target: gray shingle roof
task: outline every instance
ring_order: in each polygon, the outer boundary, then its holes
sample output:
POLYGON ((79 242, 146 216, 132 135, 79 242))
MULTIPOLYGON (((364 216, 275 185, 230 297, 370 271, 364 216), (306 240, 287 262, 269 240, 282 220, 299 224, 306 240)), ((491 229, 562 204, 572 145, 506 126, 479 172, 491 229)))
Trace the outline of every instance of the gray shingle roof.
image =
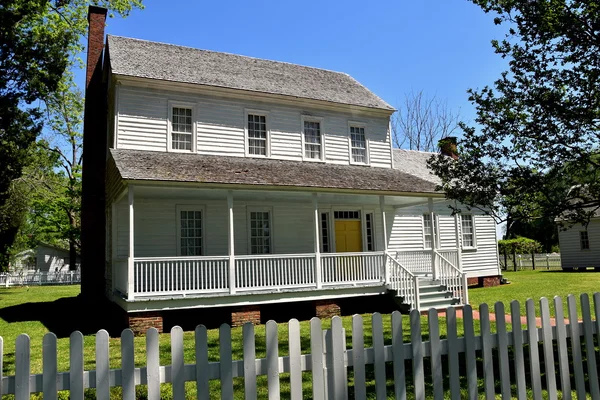
POLYGON ((205 85, 296 97, 394 111, 391 106, 347 74, 321 69, 249 57, 142 40, 108 35, 107 41, 111 68, 115 74, 153 79, 205 85))
POLYGON ((397 170, 380 168, 345 165, 336 165, 319 163, 218 156, 207 156, 194 154, 172 153, 117 149, 110 149, 111 154, 123 180, 139 180, 253 185, 314 188, 346 189, 414 193, 435 193, 435 184, 397 170))
POLYGON ((421 179, 437 184, 441 184, 441 180, 428 168, 427 163, 431 156, 437 154, 437 153, 398 149, 394 149, 393 152, 394 164, 394 168, 405 173, 418 177, 421 179))

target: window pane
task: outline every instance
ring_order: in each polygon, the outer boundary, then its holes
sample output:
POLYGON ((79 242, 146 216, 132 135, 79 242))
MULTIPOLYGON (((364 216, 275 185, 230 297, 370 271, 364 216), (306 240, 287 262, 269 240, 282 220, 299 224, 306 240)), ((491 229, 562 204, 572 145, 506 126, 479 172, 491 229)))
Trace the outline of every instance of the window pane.
POLYGON ((353 162, 362 163, 366 163, 366 140, 364 131, 364 127, 357 127, 351 126, 350 129, 352 158, 353 162))
POLYGON ((270 232, 270 225, 269 212, 259 212, 253 211, 250 212, 251 236, 250 240, 251 246, 251 254, 269 254, 271 251, 270 245, 271 241, 270 232))
POLYGON ((306 158, 315 159, 321 159, 321 150, 322 140, 320 128, 320 122, 305 121, 304 124, 305 155, 306 158))
POLYGON ((180 242, 180 249, 181 255, 197 256, 202 255, 202 211, 180 211, 180 233, 181 237, 180 242))
POLYGON ((462 229, 463 247, 474 247, 474 231, 473 220, 472 215, 461 215, 462 229))
POLYGON ((266 117, 264 116, 253 115, 249 114, 248 117, 248 153, 252 155, 266 155, 267 136, 266 125, 266 117))
POLYGON ((193 129, 192 116, 192 110, 189 108, 173 107, 172 112, 172 148, 176 150, 192 150, 192 133, 193 129))

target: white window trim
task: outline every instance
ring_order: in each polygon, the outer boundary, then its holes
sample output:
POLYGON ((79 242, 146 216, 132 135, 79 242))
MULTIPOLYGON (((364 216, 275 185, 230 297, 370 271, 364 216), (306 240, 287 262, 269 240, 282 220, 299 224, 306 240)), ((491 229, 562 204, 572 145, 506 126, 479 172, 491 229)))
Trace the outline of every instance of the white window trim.
POLYGON ((433 219, 431 220, 432 238, 432 247, 426 247, 425 232, 425 216, 429 216, 431 219, 431 213, 425 212, 424 212, 421 217, 422 231, 423 249, 426 250, 431 250, 433 249, 433 245, 435 240, 434 223, 433 219))
POLYGON ((255 158, 271 158, 271 142, 270 119, 270 112, 265 110, 251 109, 246 108, 244 114, 244 126, 245 156, 255 158), (249 154, 249 149, 248 122, 248 115, 253 115, 264 116, 266 120, 266 155, 249 154))
POLYGON ((170 100, 168 103, 168 121, 167 148, 167 152, 188 153, 197 153, 197 132, 196 109, 197 105, 196 103, 181 101, 170 100), (172 132, 173 108, 175 107, 184 108, 188 108, 192 110, 192 146, 191 150, 187 150, 175 149, 172 148, 172 132))
POLYGON ((205 205, 189 204, 176 204, 176 224, 177 228, 176 237, 176 244, 177 256, 181 256, 181 222, 180 211, 201 211, 201 224, 202 236, 201 240, 202 252, 201 256, 206 256, 206 250, 205 243, 206 233, 205 228, 207 225, 205 222, 206 218, 205 205))
MULTIPOLYGON (((247 206, 247 254, 252 256, 251 235, 251 212, 269 212, 270 243, 270 247, 271 251, 269 254, 275 254, 273 220, 273 207, 265 207, 247 206)), ((260 253, 255 255, 261 255, 260 253)))
POLYGON ((325 139, 324 118, 307 115, 301 115, 301 140, 302 160, 312 162, 325 162, 325 153, 326 155, 325 146, 325 139), (320 159, 307 158, 305 154, 306 153, 305 146, 305 136, 304 129, 305 121, 314 122, 320 122, 321 140, 321 150, 320 159))
POLYGON ((370 155, 368 133, 367 128, 368 128, 367 124, 363 122, 353 121, 348 121, 347 127, 348 141, 349 160, 350 164, 355 165, 370 165, 370 155), (352 149, 352 141, 350 129, 351 127, 355 127, 364 128, 365 142, 365 162, 357 162, 353 160, 352 149))
POLYGON ((463 213, 461 214, 460 215, 460 230, 461 248, 464 250, 477 250, 477 241, 476 226, 476 222, 475 215, 470 213, 463 213), (462 218, 463 214, 465 216, 469 216, 471 217, 473 232, 473 246, 465 246, 464 243, 464 238, 463 229, 462 218))
POLYGON ((591 250, 591 245, 589 231, 585 230, 581 230, 580 232, 579 230, 579 237, 580 247, 580 251, 584 251, 586 252, 591 250), (588 248, 584 249, 582 245, 583 244, 581 234, 586 231, 587 235, 588 248))

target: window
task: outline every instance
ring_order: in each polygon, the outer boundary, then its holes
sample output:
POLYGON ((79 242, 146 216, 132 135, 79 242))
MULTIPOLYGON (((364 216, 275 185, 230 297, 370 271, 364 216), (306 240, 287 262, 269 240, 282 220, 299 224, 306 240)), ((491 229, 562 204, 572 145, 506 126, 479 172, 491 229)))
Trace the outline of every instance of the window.
POLYGON ((335 219, 344 220, 355 220, 360 219, 360 211, 335 211, 334 213, 334 217, 335 219))
POLYGON ((423 223, 424 243, 424 247, 425 249, 429 249, 433 248, 433 230, 432 215, 430 214, 424 214, 423 217, 423 223))
POLYGON ((321 122, 317 120, 303 120, 303 127, 304 149, 304 158, 309 159, 322 160, 323 148, 321 125, 321 122))
POLYGON ((373 251, 375 250, 374 241, 374 228, 373 224, 374 218, 374 214, 370 213, 366 213, 365 216, 366 229, 366 233, 367 251, 373 251))
POLYGON ((321 233, 321 251, 325 253, 330 252, 329 235, 329 213, 324 211, 321 215, 320 223, 321 233))
POLYGON ((354 126, 350 125, 350 136, 351 152, 352 162, 357 163, 367 163, 366 139, 365 136, 365 128, 361 126, 354 126))
POLYGON ((587 231, 580 231, 580 244, 581 250, 588 250, 590 249, 590 245, 588 233, 587 231))
POLYGON ((179 227, 179 248, 181 256, 199 256, 203 254, 202 243, 202 211, 198 209, 178 207, 179 227))
POLYGON ((475 234, 473 220, 473 215, 461 215, 462 233, 463 247, 475 247, 475 234))
POLYGON ((253 113, 247 113, 247 129, 248 151, 248 155, 254 155, 267 156, 267 119, 266 115, 261 115, 253 113))
POLYGON ((270 254, 272 250, 271 246, 270 211, 250 211, 249 220, 250 218, 250 250, 251 254, 270 254))
POLYGON ((186 107, 172 107, 171 122, 171 149, 176 150, 192 151, 193 131, 192 112, 192 108, 186 107))

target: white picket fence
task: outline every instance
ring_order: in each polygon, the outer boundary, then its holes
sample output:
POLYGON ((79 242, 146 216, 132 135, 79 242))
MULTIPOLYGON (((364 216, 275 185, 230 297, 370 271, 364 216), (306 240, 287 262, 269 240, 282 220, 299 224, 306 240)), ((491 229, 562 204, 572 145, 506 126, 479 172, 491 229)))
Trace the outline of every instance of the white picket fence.
POLYGON ((524 269, 533 268, 534 264, 536 269, 554 269, 561 268, 561 255, 558 253, 538 253, 534 254, 518 254, 515 261, 513 261, 513 254, 507 254, 505 259, 504 254, 500 254, 499 256, 501 268, 505 270, 513 270, 515 263, 518 269, 524 269))
MULTIPOLYGON (((210 380, 218 380, 221 399, 257 399, 257 376, 266 375, 268 399, 278 399, 282 394, 298 400, 304 395, 317 399, 346 399, 349 392, 348 367, 352 367, 352 390, 357 400, 369 397, 406 399, 408 395, 417 399, 434 398, 477 399, 479 395, 541 399, 543 395, 549 399, 557 399, 557 391, 561 390, 563 399, 571 399, 571 370, 577 398, 600 399, 594 339, 599 339, 600 292, 594 295, 594 320, 588 295, 581 295, 582 321, 578 322, 576 299, 571 295, 567 300, 569 322, 565 324, 562 299, 554 298, 555 324, 551 321, 548 300, 541 298, 541 328, 537 328, 533 300, 526 302, 526 329, 521 325, 520 306, 515 300, 510 304, 512 330, 508 332, 503 303, 495 304, 496 328, 492 334, 488 305, 479 306, 480 334, 475 336, 473 311, 470 306, 464 306, 462 324, 458 323, 456 310, 450 307, 446 312, 446 338, 441 339, 438 313, 432 309, 428 315, 428 340, 424 342, 421 330, 421 316, 415 309, 406 317, 395 311, 391 317, 391 339, 385 339, 382 314, 373 314, 371 324, 372 346, 365 349, 365 332, 361 315, 353 316, 350 336, 351 346, 346 347, 346 332, 339 317, 332 318, 330 330, 324 331, 320 320, 314 317, 310 322, 310 348, 302 348, 299 321, 291 320, 288 326, 288 356, 279 356, 278 325, 272 321, 266 323, 266 358, 256 359, 255 327, 247 323, 243 328, 243 358, 233 361, 231 327, 223 324, 219 331, 219 362, 210 362, 206 327, 199 325, 195 331, 195 364, 184 364, 183 330, 177 326, 171 330, 171 366, 159 365, 159 333, 151 328, 146 335, 146 365, 138 368, 134 363, 134 336, 131 330, 124 330, 121 337, 121 369, 110 369, 108 332, 101 330, 96 335, 95 371, 84 371, 83 335, 75 331, 70 338, 70 372, 57 372, 57 340, 53 333, 46 334, 43 343, 43 373, 31 375, 30 338, 21 334, 16 341, 16 375, 0 378, 0 394, 15 394, 15 400, 29 400, 31 392, 43 392, 43 400, 57 400, 57 391, 69 389, 71 400, 82 400, 86 388, 95 388, 98 400, 109 400, 111 387, 121 386, 123 399, 134 400, 136 385, 147 385, 148 400, 160 400, 160 383, 172 383, 173 399, 185 399, 185 382, 195 382, 200 400, 211 396, 210 380), (303 371, 310 371, 311 388, 309 393, 303 393, 303 371), (403 320, 409 318, 411 341, 404 342, 403 320), (244 392, 234 390, 234 378, 243 378, 244 392), (289 386, 281 387, 280 373, 289 373, 289 386), (464 329, 464 337, 457 336, 459 325, 464 329), (372 367, 374 383, 369 382, 372 367), (450 382, 444 386, 444 373, 450 382), (393 395, 385 386, 393 387, 393 395), (461 373, 466 384, 461 385, 461 373)), ((0 355, 3 355, 3 342, 0 337, 0 355)), ((4 368, 0 356, 0 372, 4 368)))
POLYGON ((0 273, 0 286, 8 287, 11 286, 55 285, 74 284, 79 284, 81 281, 81 275, 79 270, 75 271, 43 272, 37 270, 33 271, 27 271, 8 273, 0 273))

